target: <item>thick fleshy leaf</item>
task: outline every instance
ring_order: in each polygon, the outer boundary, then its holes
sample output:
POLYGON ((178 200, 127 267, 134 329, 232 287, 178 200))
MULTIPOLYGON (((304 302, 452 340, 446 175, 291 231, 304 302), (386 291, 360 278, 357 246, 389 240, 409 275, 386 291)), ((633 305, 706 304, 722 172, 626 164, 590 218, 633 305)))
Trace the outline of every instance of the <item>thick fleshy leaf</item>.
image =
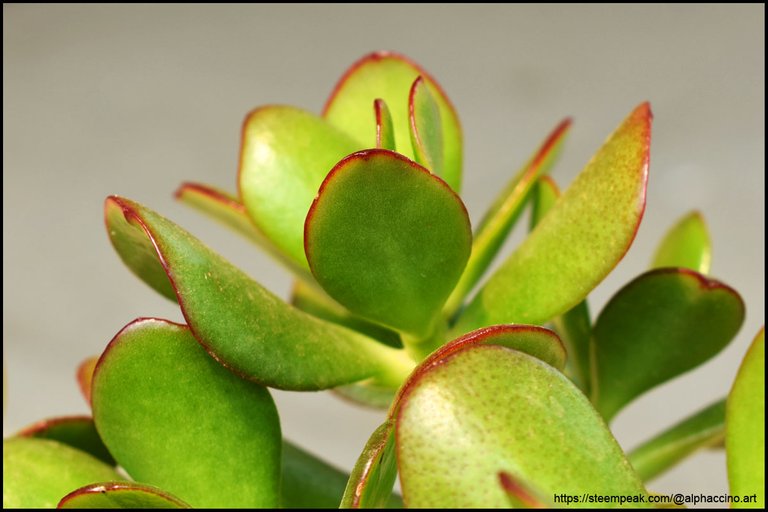
MULTIPOLYGON (((554 317, 551 322, 560 336, 566 348, 568 359, 564 372, 585 394, 589 395, 591 380, 591 365, 589 351, 589 345, 591 330, 591 321, 588 304, 586 298, 578 304, 561 315, 554 317)), ((559 198, 560 192, 555 182, 548 176, 542 176, 532 191, 531 231, 538 224, 559 198)))
POLYGON ((393 121, 388 107, 385 101, 377 98, 374 102, 374 111, 376 126, 376 143, 375 147, 381 149, 386 149, 394 151, 396 149, 395 142, 393 121))
POLYGON ((591 344, 593 377, 591 391, 592 402, 608 421, 625 405, 644 392, 701 364, 715 355, 729 343, 738 331, 743 321, 745 312, 742 300, 736 291, 724 284, 687 269, 677 268, 666 268, 646 272, 629 283, 611 299, 597 318, 592 334, 591 344))
POLYGON ((281 433, 277 412, 269 392, 261 386, 239 378, 220 365, 202 349, 186 326, 155 319, 140 319, 128 325, 115 336, 100 359, 94 374, 92 396, 94 420, 104 442, 121 466, 136 480, 165 489, 194 507, 276 507, 279 501, 281 433))
POLYGON ((21 430, 17 435, 21 437, 28 437, 54 440, 82 451, 91 455, 107 464, 114 466, 116 462, 102 441, 97 431, 92 418, 87 416, 70 416, 68 417, 59 417, 41 421, 21 430))
POLYGON ((756 501, 752 503, 741 502, 733 506, 740 508, 764 508, 765 504, 765 368, 764 335, 764 326, 753 341, 743 360, 728 397, 726 409, 726 444, 728 477, 731 495, 756 495, 756 501))
POLYGON ((394 420, 388 419, 371 436, 353 469, 346 487, 341 503, 340 508, 385 508, 397 505, 399 500, 391 494, 397 473, 397 464, 395 455, 394 420))
POLYGON ((414 159, 415 155, 410 142, 409 117, 409 91, 415 79, 421 76, 431 92, 438 107, 443 140, 443 160, 444 170, 441 176, 456 192, 460 191, 462 162, 462 137, 459 119, 450 101, 438 84, 425 70, 405 57, 391 52, 377 52, 365 56, 350 67, 337 84, 324 109, 323 115, 329 122, 360 142, 365 147, 374 147, 375 135, 370 118, 370 104, 379 97, 386 102, 392 115, 397 152, 414 159))
POLYGON ((631 451, 628 455, 630 461, 641 478, 646 482, 660 475, 700 449, 717 445, 723 440, 725 431, 725 400, 723 399, 710 405, 659 434, 631 451))
MULTIPOLYGON (((120 255, 129 266, 138 259, 144 263, 153 262, 173 284, 183 313, 196 338, 218 361, 240 375, 271 387, 299 390, 325 389, 373 377, 399 384, 412 367, 406 355, 354 332, 308 315, 286 304, 185 231, 156 213, 130 200, 113 196, 107 199, 105 207, 108 229, 113 240, 132 239, 133 245, 114 244, 120 255)), ((155 272, 147 275, 137 272, 143 279, 154 278, 155 272)), ((148 269, 145 264, 139 271, 148 269)))
POLYGON ((95 483, 76 490, 64 497, 57 507, 63 509, 133 509, 191 508, 186 503, 167 492, 155 487, 131 482, 109 483, 95 483))
POLYGON ((474 234, 472 252, 466 268, 446 305, 447 316, 452 316, 459 308, 464 300, 486 271, 501 248, 524 208, 532 188, 539 177, 548 173, 557 159, 571 124, 571 119, 564 119, 553 131, 533 155, 504 188, 484 216, 474 234))
POLYGON ((665 235, 656 251, 650 268, 675 267, 684 267, 706 275, 709 271, 711 263, 712 244, 706 224, 700 212, 693 211, 680 219, 665 235))
MULTIPOLYGON (((408 507, 449 508, 485 508, 510 506, 507 494, 499 483, 498 474, 503 471, 512 474, 536 487, 543 495, 595 493, 621 495, 646 495, 643 485, 625 458, 619 446, 584 395, 560 372, 530 355, 496 345, 471 345, 465 349, 454 352, 440 360, 420 367, 409 380, 399 402, 397 417, 397 455, 404 501, 408 507)), ((607 503, 596 503, 589 506, 612 506, 607 503)))
POLYGON ((575 306, 608 274, 623 256, 632 242, 644 210, 650 142, 651 110, 646 102, 634 110, 612 135, 530 235, 490 278, 460 317, 454 332, 460 334, 485 325, 500 323, 520 323, 541 324, 575 306))
POLYGON ((259 230, 248 215, 243 204, 234 196, 211 186, 197 183, 183 183, 175 193, 177 199, 205 214, 253 242, 296 276, 308 282, 314 281, 305 265, 298 265, 294 259, 290 258, 259 230))
POLYGON ((76 373, 76 379, 81 393, 88 405, 91 403, 91 393, 92 375, 98 360, 98 356, 93 356, 84 360, 78 367, 76 373))
MULTIPOLYGON (((240 197, 247 211, 257 226, 268 238, 300 267, 307 267, 303 247, 303 231, 304 219, 322 181, 334 165, 345 156, 365 147, 315 115, 293 107, 283 106, 267 106, 252 111, 244 121, 239 176, 238 180, 240 197)), ((370 113, 371 98, 366 105, 368 130, 373 133, 373 124, 370 113)))
POLYGON ((326 178, 306 220, 305 239, 307 257, 314 276, 329 295, 356 314, 423 338, 433 331, 443 305, 466 264, 471 245, 471 232, 466 209, 457 195, 441 180, 411 160, 391 151, 374 149, 353 154, 341 161, 326 178))
POLYGON ((112 467, 86 453, 54 440, 23 437, 16 437, 3 440, 3 508, 55 508, 63 496, 75 489, 96 481, 123 480, 125 479, 112 467))
POLYGON ((443 176, 444 145, 439 107, 426 82, 420 75, 414 82, 409 92, 409 117, 411 141, 415 160, 436 175, 443 176))
POLYGON ((377 385, 373 383, 364 381, 364 382, 351 384, 334 388, 333 392, 340 397, 357 404, 379 409, 388 409, 397 393, 397 388, 377 385))
POLYGON ((343 494, 349 475, 333 467, 290 442, 284 441, 282 453, 282 475, 281 508, 296 508, 305 509, 328 508, 337 508, 343 494))

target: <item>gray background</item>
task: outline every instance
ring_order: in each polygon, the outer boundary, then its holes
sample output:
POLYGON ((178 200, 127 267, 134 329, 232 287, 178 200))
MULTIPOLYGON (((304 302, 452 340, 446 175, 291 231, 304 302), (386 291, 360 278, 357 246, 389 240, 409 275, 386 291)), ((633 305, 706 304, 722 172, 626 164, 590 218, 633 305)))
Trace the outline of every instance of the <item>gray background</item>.
MULTIPOLYGON (((318 112, 339 76, 354 60, 375 49, 391 49, 407 54, 430 71, 453 99, 462 120, 465 136, 465 200, 474 222, 502 185, 562 117, 572 115, 576 121, 554 176, 564 188, 635 104, 650 99, 655 115, 647 211, 633 248, 609 278, 591 296, 593 314, 625 282, 645 269, 659 237, 673 221, 694 207, 701 210, 708 221, 715 247, 712 274, 741 291, 748 309, 745 325, 732 345, 708 364, 647 394, 625 410, 615 422, 616 437, 627 448, 727 392, 745 348, 764 321, 764 7, 760 5, 478 5, 96 6, 3 4, 3 353, 8 372, 9 400, 3 423, 6 435, 32 421, 48 416, 87 412, 73 379, 74 368, 87 356, 97 354, 122 326, 137 316, 157 316, 182 321, 178 308, 146 287, 124 268, 107 241, 102 218, 102 199, 113 192, 140 201, 181 224, 281 296, 288 296, 290 276, 244 241, 174 201, 171 194, 183 180, 203 181, 234 191, 241 119, 249 109, 264 103, 288 103, 318 112)), ((275 393, 285 435, 344 468, 349 468, 383 413, 355 408, 326 393, 275 393)), ((723 452, 699 454, 650 486, 662 492, 726 492, 723 452)))

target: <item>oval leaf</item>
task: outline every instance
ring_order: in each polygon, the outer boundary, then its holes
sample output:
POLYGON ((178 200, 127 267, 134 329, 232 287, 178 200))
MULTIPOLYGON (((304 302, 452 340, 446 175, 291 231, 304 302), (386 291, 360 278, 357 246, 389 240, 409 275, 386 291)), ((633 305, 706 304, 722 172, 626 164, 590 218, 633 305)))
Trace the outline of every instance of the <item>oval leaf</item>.
POLYGON ((702 448, 714 446, 723 441, 725 429, 725 400, 721 400, 701 410, 634 449, 628 455, 630 461, 641 478, 646 482, 660 475, 680 462, 693 453, 702 448))
POLYGON ((460 191, 462 162, 462 135, 458 117, 450 101, 438 84, 425 70, 405 57, 391 52, 375 52, 364 57, 350 67, 337 84, 324 109, 323 117, 355 139, 364 147, 373 147, 375 143, 375 134, 370 121, 370 104, 377 98, 383 99, 389 107, 393 121, 396 151, 414 160, 415 155, 410 143, 409 116, 409 91, 415 79, 421 76, 428 87, 438 107, 443 139, 443 160, 444 170, 441 176, 456 192, 460 191))
MULTIPOLYGON (((315 115, 293 107, 281 106, 270 106, 256 109, 247 116, 243 126, 242 144, 238 182, 240 197, 247 211, 257 226, 268 238, 300 267, 307 268, 303 247, 303 231, 304 219, 322 181, 334 165, 346 155, 363 148, 360 144, 315 115)), ((369 110, 373 98, 366 103, 369 110)), ((367 118, 370 127, 370 109, 367 118)))
POLYGON ((111 482, 93 484, 83 487, 72 492, 63 498, 57 508, 64 509, 140 509, 191 508, 186 503, 166 492, 156 487, 133 483, 118 483, 111 482))
POLYGON ((400 402, 397 418, 397 452, 404 503, 410 507, 447 508, 471 507, 476 508, 508 507, 508 495, 499 484, 498 474, 503 471, 514 475, 538 489, 543 495, 595 493, 621 495, 646 495, 643 486, 603 422, 580 391, 557 370, 526 354, 497 345, 474 345, 469 348, 455 352, 435 363, 421 367, 408 383, 400 402))
POLYGON ((120 464, 134 479, 166 489, 195 507, 276 507, 279 499, 281 433, 277 412, 269 392, 263 387, 239 378, 220 365, 201 348, 186 326, 155 319, 140 319, 126 326, 110 343, 98 363, 93 379, 93 407, 94 419, 104 442, 120 464))
POLYGON ((564 119, 552 132, 532 157, 505 187, 484 216, 473 236, 472 252, 464 273, 449 299, 445 309, 448 317, 453 316, 462 304, 465 298, 475 286, 490 265, 517 221, 538 178, 548 172, 558 157, 571 123, 571 119, 564 119))
POLYGON ((91 393, 92 375, 98 360, 98 356, 92 356, 83 361, 77 368, 76 378, 80 392, 89 406, 91 402, 91 393))
POLYGON ((395 150, 394 127, 390 111, 384 100, 377 98, 374 102, 374 110, 376 125, 376 148, 382 149, 395 150))
POLYGON ((431 333, 444 303, 466 264, 471 245, 471 232, 466 209, 456 194, 442 181, 417 164, 394 152, 374 149, 353 154, 341 161, 326 178, 306 220, 305 235, 306 252, 312 273, 329 295, 356 314, 423 338, 431 333))
POLYGON ((419 76, 414 82, 409 92, 409 116, 411 141, 414 152, 415 160, 433 173, 439 176, 443 176, 443 167, 444 147, 439 107, 423 77, 419 76))
MULTIPOLYGON (((113 240, 131 239, 132 245, 114 244, 120 255, 129 266, 139 259, 143 264, 154 257, 154 264, 162 270, 177 292, 178 300, 188 324, 201 344, 220 362, 242 376, 272 387, 298 390, 325 389, 376 376, 399 384, 412 367, 407 356, 356 333, 310 316, 286 304, 179 227, 145 207, 123 198, 112 197, 107 199, 105 208, 109 232, 113 240), (141 258, 133 257, 138 252, 143 253, 141 258)), ((156 275, 139 275, 146 280, 156 275)))
POLYGON ((764 338, 765 331, 763 327, 754 340, 743 360, 727 400, 726 413, 726 443, 728 478, 732 495, 756 495, 756 501, 749 503, 743 502, 732 505, 737 508, 765 508, 765 367, 764 338))
POLYGON ((744 304, 736 291, 724 284, 687 269, 666 268, 647 272, 626 285, 607 304, 597 319, 592 333, 591 348, 593 359, 592 402, 608 421, 625 405, 644 392, 701 364, 720 352, 737 333, 744 319, 744 304))
POLYGON ((276 261, 292 272, 295 276, 311 283, 313 279, 305 265, 300 265, 290 258, 259 230, 248 215, 243 204, 235 197, 223 191, 207 185, 195 183, 183 183, 175 193, 177 199, 205 214, 253 242, 268 254, 276 261))
POLYGON ((396 505, 397 499, 392 496, 392 490, 397 474, 397 467, 395 455, 394 421, 389 419, 374 431, 355 465, 349 479, 339 508, 386 508, 390 505, 396 505))
POLYGON ((63 496, 75 489, 96 481, 125 480, 114 468, 79 450, 53 440, 22 437, 16 437, 3 440, 3 508, 55 508, 63 496))
POLYGON ((650 106, 645 103, 635 109, 606 142, 547 215, 523 243, 490 278, 460 317, 454 332, 460 334, 489 324, 508 323, 541 324, 575 306, 607 275, 623 256, 633 240, 644 210, 649 156, 651 116, 650 106))
POLYGON ((92 418, 87 416, 72 416, 68 417, 61 417, 44 420, 23 429, 17 435, 21 437, 28 437, 54 440, 82 451, 91 455, 107 464, 114 466, 116 462, 99 436, 92 418))
POLYGON ((659 245, 652 262, 651 268, 673 267, 684 267, 704 274, 708 274, 711 264, 711 258, 712 246, 710 236, 705 222, 700 212, 694 211, 681 218, 666 234, 659 245))

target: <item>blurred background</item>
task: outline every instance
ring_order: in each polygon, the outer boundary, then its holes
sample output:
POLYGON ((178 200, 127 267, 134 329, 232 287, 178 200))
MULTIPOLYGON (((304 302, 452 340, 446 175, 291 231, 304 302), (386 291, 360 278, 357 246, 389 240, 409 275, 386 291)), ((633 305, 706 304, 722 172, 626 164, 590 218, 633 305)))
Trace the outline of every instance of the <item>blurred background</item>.
MULTIPOLYGON (((103 226, 102 207, 105 196, 115 193, 137 200, 180 224, 283 298, 288 296, 290 276, 251 245, 172 199, 172 193, 183 180, 200 181, 234 191, 241 121, 248 110, 265 103, 286 103, 319 112, 341 73, 360 56, 377 49, 396 50, 422 64, 441 84, 455 104, 463 124, 465 147, 463 198, 475 223, 498 191, 562 117, 572 116, 575 123, 553 176, 564 189, 623 118, 641 101, 650 100, 655 114, 647 210, 634 245, 619 266, 590 296, 593 316, 624 283, 646 269, 658 240, 672 223, 692 209, 699 209, 707 219, 714 245, 712 275, 739 290, 747 305, 746 321, 734 342, 711 362, 643 396, 620 414, 614 425, 618 441, 627 449, 727 393, 744 352, 764 321, 764 5, 41 5, 3 4, 3 348, 9 395, 3 423, 5 436, 40 418, 88 411, 74 380, 75 367, 86 357, 98 354, 121 327, 140 315, 183 321, 177 307, 145 286, 124 267, 110 245, 103 226)), ((350 469, 384 412, 359 409, 327 393, 275 393, 285 436, 343 469, 350 469)), ((651 485, 656 492, 727 493, 724 452, 707 451, 695 456, 651 485)), ((523 237, 518 229, 505 254, 523 237)))

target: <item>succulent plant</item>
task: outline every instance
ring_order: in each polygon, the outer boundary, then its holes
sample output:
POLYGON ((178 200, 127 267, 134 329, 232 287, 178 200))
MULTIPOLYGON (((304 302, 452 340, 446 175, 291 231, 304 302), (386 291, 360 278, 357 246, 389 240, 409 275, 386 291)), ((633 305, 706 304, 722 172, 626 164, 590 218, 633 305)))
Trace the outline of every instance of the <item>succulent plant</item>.
POLYGON ((671 502, 648 491, 647 483, 699 448, 726 444, 730 488, 743 506, 764 506, 764 329, 756 336, 731 389, 711 405, 625 454, 610 431, 611 419, 637 396, 713 358, 734 338, 744 319, 744 305, 737 291, 708 275, 711 245, 702 215, 694 211, 674 224, 661 241, 648 269, 619 290, 593 319, 586 298, 628 251, 644 213, 652 119, 649 103, 641 103, 621 123, 562 196, 549 174, 571 125, 569 118, 560 123, 501 191, 479 224, 473 227, 461 198, 462 138, 458 116, 445 92, 425 70, 402 55, 380 52, 363 57, 343 75, 320 116, 295 107, 273 105, 255 109, 244 119, 237 195, 203 184, 183 183, 175 197, 253 241, 296 275, 290 303, 274 295, 182 228, 138 202, 112 195, 105 202, 108 237, 125 264, 144 282, 180 306, 186 325, 152 317, 134 320, 116 334, 99 358, 86 359, 76 376, 94 416, 47 419, 4 441, 4 506, 129 508, 144 507, 415 507, 652 506, 671 502), (302 391, 333 389, 348 400, 388 409, 386 421, 372 434, 350 476, 284 439, 269 388, 302 391), (506 238, 530 204, 530 235, 491 272, 506 238), (392 491, 399 474, 402 497, 392 491))

